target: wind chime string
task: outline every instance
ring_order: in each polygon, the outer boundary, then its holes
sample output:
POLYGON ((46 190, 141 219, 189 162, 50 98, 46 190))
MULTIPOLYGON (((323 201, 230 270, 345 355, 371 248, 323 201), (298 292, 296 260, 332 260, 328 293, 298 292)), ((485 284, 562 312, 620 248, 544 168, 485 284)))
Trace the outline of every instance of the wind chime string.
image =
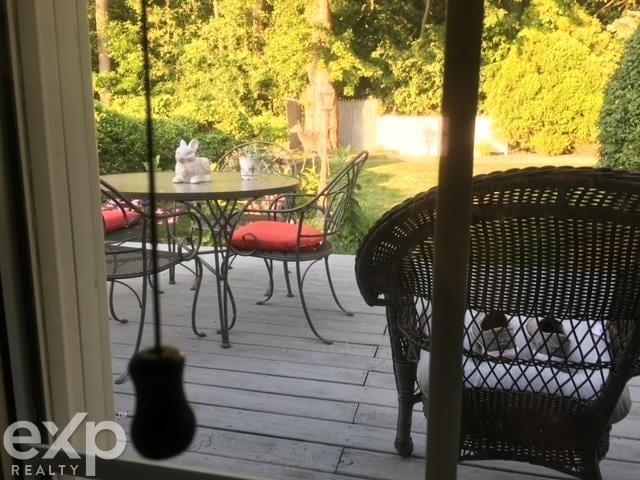
POLYGON ((185 357, 183 352, 171 346, 162 346, 158 274, 158 245, 154 164, 154 145, 151 92, 147 5, 145 0, 141 0, 141 39, 143 51, 144 81, 146 117, 147 154, 149 165, 149 201, 151 228, 151 275, 154 281, 153 302, 155 342, 154 347, 136 352, 129 365, 129 371, 134 383, 136 395, 136 407, 131 427, 131 437, 136 448, 141 455, 153 459, 164 459, 179 454, 189 446, 194 437, 196 425, 195 417, 184 393, 183 376, 185 357))
POLYGON ((149 201, 151 228, 150 234, 152 247, 151 252, 151 262, 153 282, 154 344, 157 351, 161 351, 161 311, 159 294, 158 271, 158 253, 157 246, 158 242, 156 208, 157 203, 156 196, 154 158, 154 134, 153 130, 150 63, 148 29, 148 21, 147 2, 143 0, 141 14, 141 30, 143 58, 143 82, 145 98, 145 110, 146 144, 148 167, 149 201))

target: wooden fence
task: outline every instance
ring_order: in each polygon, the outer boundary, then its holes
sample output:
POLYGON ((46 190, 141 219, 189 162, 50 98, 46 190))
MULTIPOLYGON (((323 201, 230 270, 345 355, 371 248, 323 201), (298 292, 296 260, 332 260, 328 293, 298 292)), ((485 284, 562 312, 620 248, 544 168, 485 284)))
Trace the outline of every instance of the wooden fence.
POLYGON ((338 105, 338 113, 339 117, 338 126, 338 135, 339 145, 342 147, 350 146, 353 150, 360 150, 364 149, 369 150, 375 148, 376 144, 377 123, 379 107, 378 100, 374 99, 368 99, 364 100, 339 100, 338 105))

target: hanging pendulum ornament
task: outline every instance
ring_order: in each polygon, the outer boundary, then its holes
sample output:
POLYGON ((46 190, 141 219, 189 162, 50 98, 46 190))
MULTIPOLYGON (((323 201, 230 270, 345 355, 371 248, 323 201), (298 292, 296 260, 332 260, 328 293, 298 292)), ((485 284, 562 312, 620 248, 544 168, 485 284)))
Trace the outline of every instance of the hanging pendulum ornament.
POLYGON ((161 345, 160 306, 158 287, 157 230, 154 168, 153 128, 151 102, 150 65, 149 54, 147 8, 146 0, 142 0, 141 30, 144 66, 144 83, 146 114, 147 157, 149 168, 149 202, 151 229, 151 256, 152 274, 156 288, 153 289, 154 325, 155 342, 153 347, 138 352, 130 362, 129 370, 135 386, 137 403, 131 429, 131 434, 134 445, 138 452, 145 457, 153 459, 162 459, 176 455, 185 450, 193 440, 195 429, 195 417, 185 397, 183 386, 184 353, 175 348, 161 345))

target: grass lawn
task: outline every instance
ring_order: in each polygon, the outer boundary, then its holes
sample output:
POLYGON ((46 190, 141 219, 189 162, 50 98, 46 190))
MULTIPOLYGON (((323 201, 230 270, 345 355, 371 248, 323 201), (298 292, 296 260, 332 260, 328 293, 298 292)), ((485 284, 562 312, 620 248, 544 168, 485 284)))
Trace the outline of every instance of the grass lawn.
MULTIPOLYGON (((390 154, 376 154, 371 155, 360 178, 361 189, 357 192, 357 197, 366 216, 368 224, 372 224, 384 213, 392 207, 407 198, 429 189, 437 184, 438 164, 438 158, 433 157, 422 159, 411 160, 390 154)), ((527 154, 499 155, 484 157, 476 157, 474 164, 474 174, 481 174, 504 170, 534 166, 554 165, 559 166, 595 166, 597 160, 591 156, 568 155, 556 157, 549 157, 527 154)))

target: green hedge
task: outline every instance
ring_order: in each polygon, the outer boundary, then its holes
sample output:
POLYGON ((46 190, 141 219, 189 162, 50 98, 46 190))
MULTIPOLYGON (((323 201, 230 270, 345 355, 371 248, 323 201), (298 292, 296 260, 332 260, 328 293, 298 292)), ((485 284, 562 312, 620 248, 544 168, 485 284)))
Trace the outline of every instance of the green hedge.
POLYGON ((597 123, 609 70, 606 59, 602 59, 570 33, 561 31, 547 32, 525 28, 521 33, 517 44, 502 63, 499 70, 486 87, 487 97, 485 106, 489 114, 494 117, 498 128, 509 141, 517 147, 545 154, 556 155, 570 152, 576 144, 595 142, 597 137, 597 123))
POLYGON ((622 168, 634 171, 640 171, 640 29, 638 29, 629 43, 619 68, 614 75, 606 91, 604 103, 600 118, 600 149, 601 165, 612 168, 622 168))
MULTIPOLYGON (((96 119, 100 174, 132 172, 144 170, 146 158, 146 133, 144 119, 123 113, 97 104, 96 111, 96 119)), ((173 169, 175 162, 175 151, 181 139, 188 141, 193 138, 197 138, 200 143, 199 155, 215 160, 231 147, 238 142, 232 137, 217 131, 202 131, 195 122, 179 118, 154 118, 154 133, 156 154, 160 156, 159 168, 164 169, 173 169)))

